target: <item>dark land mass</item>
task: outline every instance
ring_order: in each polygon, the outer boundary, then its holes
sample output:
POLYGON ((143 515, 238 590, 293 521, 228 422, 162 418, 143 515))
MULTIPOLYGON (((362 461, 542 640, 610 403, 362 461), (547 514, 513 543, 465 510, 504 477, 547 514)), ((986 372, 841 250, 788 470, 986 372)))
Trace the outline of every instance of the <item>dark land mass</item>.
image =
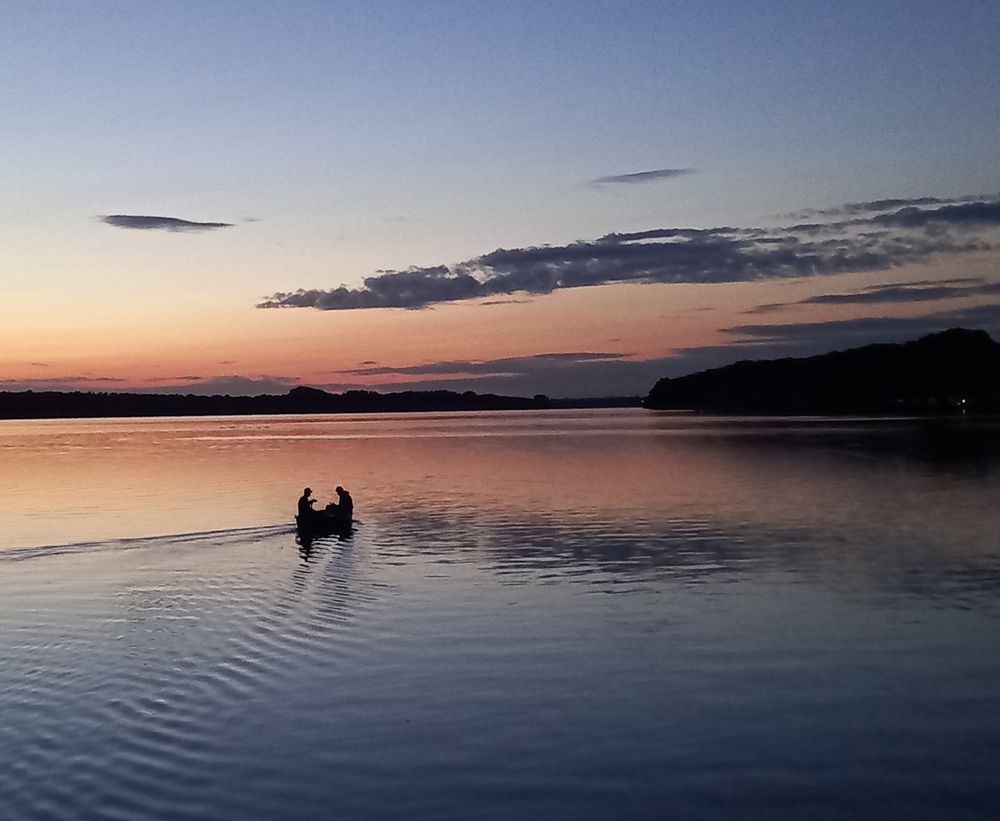
POLYGON ((235 396, 223 395, 210 396, 165 394, 36 391, 0 392, 0 419, 79 418, 230 415, 458 411, 623 407, 639 407, 642 397, 606 397, 575 399, 552 399, 541 394, 530 398, 448 391, 411 391, 385 394, 367 391, 350 391, 337 395, 310 387, 297 387, 282 395, 235 396))
POLYGON ((746 361, 677 378, 658 380, 643 405, 652 409, 691 410, 728 413, 809 414, 913 414, 1000 413, 1000 346, 983 330, 951 329, 902 344, 878 344, 804 358, 746 361))

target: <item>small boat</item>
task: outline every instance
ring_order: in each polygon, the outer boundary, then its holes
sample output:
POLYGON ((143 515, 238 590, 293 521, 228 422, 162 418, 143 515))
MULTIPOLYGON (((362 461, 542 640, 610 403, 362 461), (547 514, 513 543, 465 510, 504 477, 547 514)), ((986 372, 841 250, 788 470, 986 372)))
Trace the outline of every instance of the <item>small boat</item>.
POLYGON ((296 516, 296 526, 300 535, 311 538, 321 536, 350 532, 354 519, 349 515, 343 515, 335 511, 320 510, 314 511, 307 517, 296 516))

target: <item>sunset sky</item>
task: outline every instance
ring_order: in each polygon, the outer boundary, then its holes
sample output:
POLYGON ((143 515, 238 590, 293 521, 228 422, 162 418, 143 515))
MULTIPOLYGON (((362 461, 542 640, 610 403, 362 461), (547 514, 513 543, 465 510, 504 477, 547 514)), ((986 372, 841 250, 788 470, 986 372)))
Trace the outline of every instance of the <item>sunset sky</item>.
POLYGON ((748 358, 817 353, 877 341, 900 341, 956 325, 1000 331, 1000 2, 946 2, 249 2, 46 2, 5 4, 0 34, 2 129, 0 389, 142 390, 257 394, 308 384, 330 390, 432 388, 562 396, 645 393, 656 379, 748 358))

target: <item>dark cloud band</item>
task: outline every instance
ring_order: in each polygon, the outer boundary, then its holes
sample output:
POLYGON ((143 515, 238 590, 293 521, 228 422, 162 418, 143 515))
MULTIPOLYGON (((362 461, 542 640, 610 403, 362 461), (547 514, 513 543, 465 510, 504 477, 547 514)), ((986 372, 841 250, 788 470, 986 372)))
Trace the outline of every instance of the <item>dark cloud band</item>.
POLYGON ((173 232, 199 232, 231 227, 232 223, 214 222, 197 222, 171 217, 135 215, 109 215, 101 217, 101 221, 112 226, 126 229, 149 230, 163 230, 173 232))
POLYGON ((929 206, 966 203, 992 200, 1000 198, 1000 193, 991 195, 971 195, 953 198, 924 197, 910 198, 889 198, 871 201, 849 203, 834 208, 822 209, 811 209, 801 212, 801 216, 852 216, 890 211, 911 207, 925 207, 929 206))
POLYGON ((335 372, 342 376, 363 377, 396 375, 405 376, 441 376, 462 375, 492 376, 529 375, 557 367, 570 367, 588 363, 622 361, 627 354, 608 352, 566 352, 562 353, 546 353, 520 357, 511 357, 487 360, 468 360, 444 361, 412 366, 370 366, 335 372))
POLYGON ((855 305, 896 304, 940 301, 986 295, 993 296, 1000 294, 1000 283, 974 277, 932 281, 904 282, 870 286, 854 292, 817 295, 793 302, 764 304, 747 312, 752 314, 772 312, 795 306, 808 305, 855 305))
POLYGON ((403 271, 382 271, 365 279, 361 288, 279 292, 259 303, 258 308, 309 307, 324 310, 346 310, 372 308, 423 308, 437 304, 470 299, 489 299, 518 293, 539 295, 562 289, 628 282, 655 283, 721 283, 818 276, 865 271, 880 271, 942 255, 995 249, 987 235, 1000 225, 1000 200, 954 203, 924 209, 909 205, 891 212, 846 221, 800 225, 774 229, 721 227, 708 229, 664 228, 632 233, 617 233, 560 246, 539 246, 497 250, 452 266, 416 267, 403 271))
POLYGON ((606 176, 590 180, 590 185, 625 184, 639 184, 652 182, 693 173, 693 169, 673 169, 665 168, 618 175, 606 176))

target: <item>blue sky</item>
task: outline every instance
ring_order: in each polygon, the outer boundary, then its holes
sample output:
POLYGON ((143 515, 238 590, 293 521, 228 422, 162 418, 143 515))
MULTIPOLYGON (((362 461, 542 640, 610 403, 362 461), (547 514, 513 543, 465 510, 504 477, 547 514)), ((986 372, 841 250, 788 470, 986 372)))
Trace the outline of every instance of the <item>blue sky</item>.
MULTIPOLYGON (((277 293, 359 287, 378 272, 453 266, 504 249, 562 246, 619 232, 789 226, 801 212, 889 198, 995 199, 1000 187, 1000 5, 991 2, 697 3, 180 3, 19 3, 5 9, 0 38, 4 122, 1 271, 7 284, 8 337, 0 337, 0 379, 11 386, 107 379, 124 386, 215 383, 348 385, 338 379, 369 361, 401 369, 452 361, 486 362, 599 351, 627 361, 690 361, 689 349, 724 348, 740 311, 783 301, 762 284, 758 294, 721 284, 697 293, 663 283, 595 285, 598 295, 527 294, 516 306, 449 305, 332 312, 303 308, 268 311, 255 307, 277 293), (204 231, 134 230, 100 220, 107 215, 157 216, 230 226, 204 231), (325 366, 302 363, 301 345, 325 352, 325 366), (592 344, 573 327, 608 327, 592 344), (703 309, 698 328, 680 314, 703 309), (651 301, 659 311, 628 319, 651 301)), ((854 279, 802 282, 804 291, 867 287, 896 280, 997 276, 990 222, 979 225, 980 251, 930 254, 915 268, 850 272, 854 279)), ((534 371, 519 382, 492 380, 473 367, 455 387, 547 389, 534 371)), ((964 307, 954 301, 941 305, 893 303, 896 314, 964 307)), ((553 384, 579 393, 566 369, 553 384)))

